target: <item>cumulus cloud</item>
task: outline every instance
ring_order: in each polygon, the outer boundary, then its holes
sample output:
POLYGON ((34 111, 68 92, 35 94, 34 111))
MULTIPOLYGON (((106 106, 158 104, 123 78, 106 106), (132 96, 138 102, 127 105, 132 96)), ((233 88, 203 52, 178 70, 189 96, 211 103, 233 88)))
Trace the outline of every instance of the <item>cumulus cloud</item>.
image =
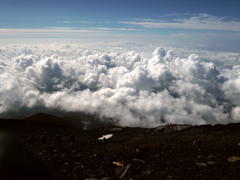
POLYGON ((240 93, 239 89, 240 81, 238 70, 239 56, 231 54, 220 55, 225 59, 216 60, 209 57, 193 54, 178 56, 177 51, 160 48, 156 48, 150 57, 141 55, 137 52, 117 49, 84 49, 74 45, 66 45, 62 46, 50 45, 48 46, 19 46, 1 47, 0 52, 0 117, 13 117, 20 114, 44 111, 48 112, 58 111, 64 113, 85 113, 97 115, 101 121, 107 120, 121 125, 134 126, 153 127, 160 124, 171 123, 211 124, 220 123, 239 122, 239 112, 240 102, 238 98, 240 93))
POLYGON ((235 122, 239 122, 240 118, 240 106, 239 106, 237 107, 236 107, 233 109, 231 115, 232 113, 232 117, 234 121, 235 122))

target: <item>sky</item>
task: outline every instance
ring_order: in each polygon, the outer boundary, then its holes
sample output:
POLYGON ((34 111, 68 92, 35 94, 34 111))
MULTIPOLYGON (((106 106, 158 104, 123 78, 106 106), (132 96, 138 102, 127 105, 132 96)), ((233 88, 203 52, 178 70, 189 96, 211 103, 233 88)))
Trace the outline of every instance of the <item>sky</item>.
POLYGON ((113 39, 117 40, 122 39, 141 40, 143 41, 154 40, 169 44, 173 44, 177 46, 186 46, 202 49, 238 52, 240 43, 240 1, 236 0, 203 0, 199 1, 191 0, 170 0, 166 1, 158 0, 65 0, 54 0, 50 1, 46 0, 37 1, 29 0, 10 0, 1 2, 0 11, 0 38, 5 40, 5 42, 14 39, 22 38, 27 39, 31 38, 80 39, 100 39, 113 39))
POLYGON ((103 117, 108 117, 108 121, 117 120, 121 126, 131 126, 154 127, 163 123, 177 123, 208 124, 240 122, 240 62, 240 0, 234 0, 139 0, 0 0, 0 117, 18 117, 40 112, 53 113, 80 113, 85 112, 103 117))

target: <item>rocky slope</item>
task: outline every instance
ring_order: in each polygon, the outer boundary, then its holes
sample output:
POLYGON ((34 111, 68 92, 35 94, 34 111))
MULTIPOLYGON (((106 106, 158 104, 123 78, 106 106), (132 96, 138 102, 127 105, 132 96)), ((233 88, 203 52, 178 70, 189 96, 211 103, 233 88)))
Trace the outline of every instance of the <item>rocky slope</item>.
MULTIPOLYGON (((47 168, 49 179, 70 179, 109 180, 113 179, 136 180, 144 179, 157 180, 161 179, 166 180, 185 179, 240 179, 240 124, 218 125, 212 126, 208 125, 202 126, 174 125, 170 125, 149 129, 141 128, 119 127, 100 127, 96 129, 88 130, 66 126, 56 123, 57 118, 46 115, 43 115, 33 118, 30 124, 29 119, 25 120, 1 120, 1 131, 12 136, 17 137, 17 141, 36 159, 47 168), (46 123, 39 124, 39 120, 48 118, 49 122, 53 119, 55 123, 46 123), (98 138, 107 134, 113 134, 109 139, 98 140, 98 138)), ((12 159, 8 168, 14 172, 13 166, 17 163, 12 159)), ((15 151, 11 152, 16 155, 18 151, 15 146, 15 151)), ((4 163, 0 156, 0 164, 4 163)), ((3 146, 7 144, 1 140, 3 146)), ((24 159, 22 165, 24 167, 24 159)), ((8 178, 7 174, 4 178, 8 178)))

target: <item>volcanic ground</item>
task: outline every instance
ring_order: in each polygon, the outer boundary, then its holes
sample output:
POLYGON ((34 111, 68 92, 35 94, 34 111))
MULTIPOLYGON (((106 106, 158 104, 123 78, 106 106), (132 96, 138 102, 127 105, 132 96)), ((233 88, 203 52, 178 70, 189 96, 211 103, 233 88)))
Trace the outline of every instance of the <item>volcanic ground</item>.
MULTIPOLYGON (((117 179, 130 180, 148 180, 203 179, 240 179, 240 124, 191 126, 189 125, 176 125, 170 124, 153 128, 143 128, 121 127, 106 125, 87 130, 75 125, 66 123, 65 119, 43 114, 39 114, 23 120, 0 120, 0 127, 1 131, 12 135, 36 161, 42 165, 45 170, 46 175, 44 179, 68 180, 66 179, 111 180, 117 179), (97 138, 110 133, 112 137, 108 139, 100 140, 97 138)), ((12 159, 11 163, 9 159, 7 170, 11 172, 9 175, 5 175, 2 179, 21 179, 18 173, 22 167, 20 162, 16 162, 12 159), (16 163, 20 164, 18 168, 16 163)), ((28 176, 28 169, 25 168, 25 180, 28 176)), ((18 154, 18 149, 14 149, 13 154, 18 154)), ((39 173, 33 174, 34 176, 39 177, 39 173)), ((2 167, 5 163, 0 161, 2 167)), ((23 162, 22 166, 27 163, 23 162)))

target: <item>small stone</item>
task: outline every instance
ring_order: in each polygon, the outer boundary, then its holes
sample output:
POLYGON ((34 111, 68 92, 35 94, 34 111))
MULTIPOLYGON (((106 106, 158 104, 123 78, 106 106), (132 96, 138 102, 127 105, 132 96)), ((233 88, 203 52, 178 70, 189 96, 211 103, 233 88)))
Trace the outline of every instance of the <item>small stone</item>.
POLYGON ((83 155, 80 153, 79 153, 75 156, 80 157, 83 155))
POLYGON ((128 164, 124 169, 120 176, 120 179, 123 179, 125 175, 126 175, 128 171, 131 166, 131 164, 128 164))
POLYGON ((97 157, 97 154, 93 154, 93 157, 97 157))
POLYGON ((65 169, 62 171, 65 173, 69 172, 65 169))
POLYGON ((109 177, 105 177, 101 178, 101 180, 111 180, 113 178, 109 177))
POLYGON ((85 178, 85 180, 99 180, 96 178, 85 178))
POLYGON ((166 178, 166 180, 173 180, 173 176, 168 175, 166 178))
POLYGON ((226 160, 230 163, 234 163, 238 161, 240 161, 240 157, 238 156, 233 156, 231 157, 230 157, 226 160))
POLYGON ((74 177, 77 178, 80 173, 81 175, 82 170, 81 166, 77 166, 73 168, 72 172, 74 177))
POLYGON ((149 169, 143 172, 144 177, 145 176, 148 176, 152 174, 152 170, 149 169))
POLYGON ((116 161, 112 162, 112 164, 118 166, 119 167, 123 167, 124 165, 124 164, 120 162, 114 162, 116 161))
POLYGON ((79 162, 74 162, 75 165, 81 165, 81 163, 79 162))
POLYGON ((52 151, 55 153, 57 153, 57 150, 55 149, 52 151))
POLYGON ((91 178, 95 178, 97 176, 94 174, 90 173, 87 175, 91 178))
POLYGON ((215 165, 217 163, 213 161, 207 161, 207 164, 211 165, 215 165))
POLYGON ((65 156, 65 154, 61 154, 61 158, 64 158, 65 156))
POLYGON ((118 176, 121 174, 124 168, 125 167, 118 167, 116 168, 115 169, 115 175, 118 176))
POLYGON ((201 167, 207 167, 207 164, 202 162, 198 163, 194 163, 198 166, 201 167))
POLYGON ((141 162, 142 163, 146 163, 146 161, 140 159, 134 158, 133 161, 141 162))
POLYGON ((211 154, 209 154, 207 158, 207 159, 211 160, 209 159, 213 159, 217 157, 211 154))

